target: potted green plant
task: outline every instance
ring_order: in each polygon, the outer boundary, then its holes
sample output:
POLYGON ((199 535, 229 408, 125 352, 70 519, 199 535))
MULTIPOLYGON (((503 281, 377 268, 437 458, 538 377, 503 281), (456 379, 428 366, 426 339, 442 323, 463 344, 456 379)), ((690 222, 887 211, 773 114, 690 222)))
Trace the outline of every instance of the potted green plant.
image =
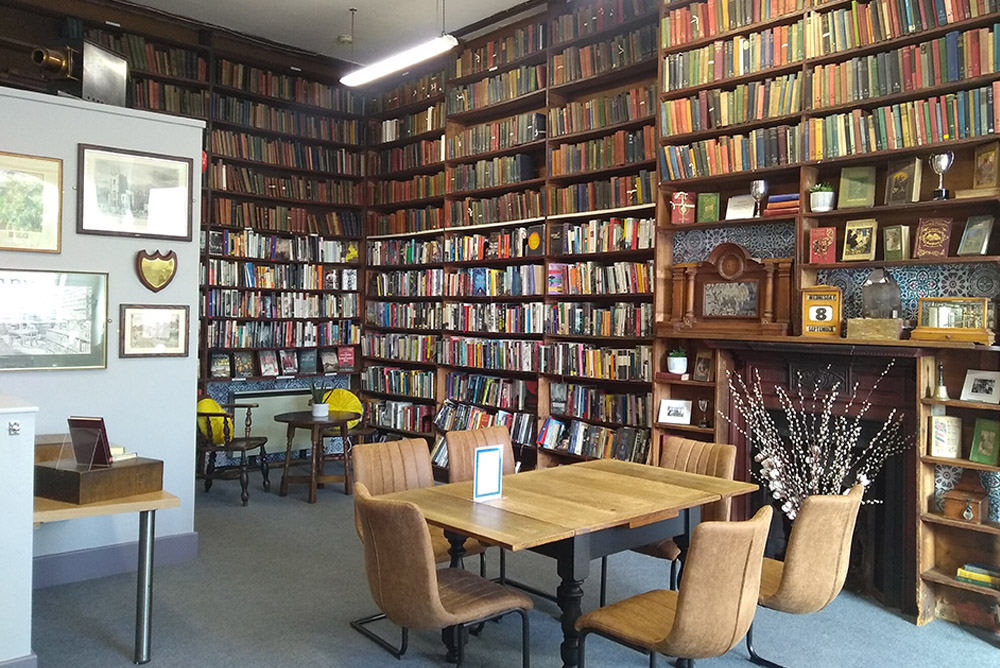
POLYGON ((678 374, 684 374, 687 370, 687 353, 685 349, 679 348, 678 349, 670 350, 667 357, 667 368, 668 372, 678 374))
POLYGON ((310 387, 312 396, 311 403, 312 416, 315 418, 328 418, 329 414, 329 404, 325 403, 324 399, 331 388, 326 387, 325 381, 318 384, 312 382, 310 387))
POLYGON ((834 198, 835 194, 832 184, 824 182, 818 182, 810 188, 810 210, 813 212, 825 212, 833 210, 834 206, 834 198))

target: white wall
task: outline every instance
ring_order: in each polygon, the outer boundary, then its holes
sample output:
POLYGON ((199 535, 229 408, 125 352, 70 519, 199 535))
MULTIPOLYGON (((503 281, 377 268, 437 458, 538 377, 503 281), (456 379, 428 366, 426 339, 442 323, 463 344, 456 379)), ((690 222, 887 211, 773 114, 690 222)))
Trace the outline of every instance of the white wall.
MULTIPOLYGON (((194 457, 197 353, 201 155, 204 122, 133 110, 0 87, 0 151, 58 158, 63 161, 62 245, 60 254, 0 251, 0 268, 25 268, 108 272, 107 368, 94 370, 0 371, 0 390, 15 394, 38 407, 36 433, 65 433, 68 415, 104 416, 110 440, 149 457, 164 460, 164 489, 180 497, 181 507, 156 513, 156 539, 193 532, 194 457), (129 238, 76 233, 78 146, 83 143, 192 158, 193 167, 192 241, 129 238), (123 303, 190 305, 189 357, 183 358, 119 358, 119 305, 123 303), (133 266, 137 251, 177 251, 179 269, 171 284, 156 294, 139 283, 133 266)), ((34 531, 35 557, 137 541, 137 515, 129 514, 47 524, 34 531)), ((0 488, 5 471, 0 467, 0 488)))

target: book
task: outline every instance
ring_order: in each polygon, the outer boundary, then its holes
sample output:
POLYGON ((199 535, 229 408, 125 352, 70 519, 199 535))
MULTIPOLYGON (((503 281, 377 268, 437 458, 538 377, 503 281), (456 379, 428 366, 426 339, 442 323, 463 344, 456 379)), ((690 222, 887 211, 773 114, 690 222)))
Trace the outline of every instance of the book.
POLYGON ((545 227, 542 223, 541 225, 534 225, 527 228, 524 248, 522 253, 526 256, 541 256, 545 254, 545 248, 544 239, 545 227))
POLYGON ((276 352, 271 350, 258 351, 258 358, 260 370, 262 376, 277 376, 279 372, 277 356, 276 352))
POLYGON ((78 465, 92 468, 109 467, 112 463, 112 455, 103 417, 92 417, 72 416, 67 419, 70 437, 73 447, 74 457, 78 465))
POLYGON ((928 258, 943 258, 948 256, 952 219, 948 218, 921 218, 918 224, 913 252, 913 259, 928 258))
POLYGON ((487 293, 487 271, 486 267, 474 267, 471 269, 472 289, 472 296, 485 296, 487 293))
POLYGON ((726 215, 725 220, 731 220, 753 218, 756 205, 754 198, 747 193, 746 195, 738 195, 730 197, 727 203, 726 215))
POLYGON ((922 162, 918 156, 910 159, 889 162, 886 180, 885 205, 894 205, 915 202, 919 201, 921 184, 922 162))
POLYGON ((990 188, 988 189, 961 189, 955 191, 955 199, 962 199, 984 197, 1000 197, 1000 188, 990 188))
POLYGON ((845 231, 842 255, 842 261, 874 261, 877 223, 875 219, 848 220, 845 225, 845 231))
POLYGON ((929 442, 929 454, 934 457, 957 458, 961 457, 962 419, 956 416, 929 416, 930 421, 928 434, 929 442))
POLYGON ((908 226, 902 225, 892 225, 884 228, 883 233, 883 260, 890 261, 907 260, 910 256, 910 243, 909 236, 910 230, 908 226))
POLYGON ((975 215, 968 218, 966 222, 957 252, 957 256, 966 256, 985 255, 994 221, 994 215, 975 215))
POLYGON ((970 573, 983 575, 993 577, 1000 578, 1000 564, 994 565, 972 562, 965 564, 962 568, 970 573))
POLYGON ((829 264, 836 262, 836 253, 835 246, 836 230, 832 227, 817 227, 809 230, 809 264, 829 264))
POLYGON ((212 353, 210 360, 210 376, 214 378, 225 378, 230 377, 231 373, 230 358, 228 353, 212 353))
POLYGON ((845 167, 841 169, 840 184, 838 195, 838 209, 861 208, 869 208, 874 205, 875 193, 875 180, 876 170, 874 166, 862 166, 860 167, 845 167))
POLYGON ((678 191, 671 194, 671 225, 688 224, 695 221, 696 198, 696 194, 682 191, 678 191))
POLYGON ((299 351, 299 359, 298 363, 299 373, 306 374, 313 374, 317 373, 318 355, 317 350, 313 349, 304 349, 299 351))
POLYGON ((279 356, 280 367, 282 375, 296 374, 298 371, 298 362, 295 350, 288 349, 280 351, 279 356))
POLYGON ((323 373, 331 373, 339 370, 338 356, 336 350, 325 350, 320 352, 320 357, 321 369, 323 373))
POLYGON ((992 141, 992 143, 980 146, 975 149, 973 179, 973 189, 993 189, 998 187, 998 152, 1000 152, 1000 143, 992 141))
POLYGON ((238 378, 248 378, 254 376, 254 361, 252 353, 247 351, 242 351, 233 353, 233 377, 238 378))
POLYGON ((1000 421, 978 418, 975 423, 974 434, 969 456, 970 461, 991 466, 997 466, 1000 453, 1000 421))
POLYGON ((699 193, 697 197, 697 203, 696 222, 714 222, 719 220, 719 193, 699 193))
POLYGON ((124 446, 114 445, 109 445, 112 464, 118 462, 136 458, 138 456, 136 451, 127 451, 124 446))
POLYGON ((994 589, 1000 589, 1000 578, 971 572, 961 567, 957 569, 956 580, 987 587, 994 589))
POLYGON ((355 361, 354 348, 351 346, 342 346, 337 348, 337 358, 338 370, 353 370, 355 366, 355 361))

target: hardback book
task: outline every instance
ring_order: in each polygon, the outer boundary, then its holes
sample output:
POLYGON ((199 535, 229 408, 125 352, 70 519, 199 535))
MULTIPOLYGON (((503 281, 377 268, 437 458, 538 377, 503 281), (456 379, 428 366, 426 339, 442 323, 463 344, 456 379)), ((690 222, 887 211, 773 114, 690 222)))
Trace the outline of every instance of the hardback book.
POLYGON ((699 193, 697 197, 697 203, 696 222, 714 222, 719 220, 719 193, 699 193))
POLYGON ((877 221, 873 219, 859 219, 846 221, 842 257, 842 261, 874 261, 876 239, 877 221))
POLYGON ((295 350, 289 349, 279 351, 279 357, 281 373, 283 375, 297 374, 298 370, 298 362, 295 350))
POLYGON ((930 423, 928 432, 929 442, 929 455, 935 457, 957 458, 961 457, 962 425, 961 418, 954 416, 929 416, 930 423))
POLYGON ((910 159, 889 162, 886 182, 885 205, 892 205, 903 204, 919 201, 920 197, 922 166, 922 161, 918 156, 910 159))
POLYGON ((299 351, 299 373, 308 374, 313 374, 317 373, 318 357, 318 352, 314 349, 303 349, 299 351))
POLYGON ((281 261, 290 261, 292 258, 292 239, 288 237, 278 237, 275 239, 274 254, 274 259, 281 261))
POLYGON ((339 370, 352 370, 355 366, 355 362, 354 347, 350 346, 342 346, 337 348, 337 361, 339 370))
POLYGON ((210 360, 210 376, 214 378, 223 378, 230 377, 231 373, 230 358, 228 353, 212 353, 210 360))
POLYGON ((1000 153, 1000 143, 994 142, 976 148, 974 156, 973 189, 993 189, 998 187, 998 177, 1000 177, 1000 170, 998 170, 998 153, 1000 153))
POLYGON ((260 370, 262 376, 277 376, 279 372, 277 356, 276 352, 271 350, 264 350, 258 352, 258 358, 260 370))
POLYGON ((1000 188, 986 188, 982 189, 963 189, 955 190, 955 199, 962 199, 984 197, 996 197, 1000 196, 1000 188))
POLYGON ((90 468, 111 466, 112 461, 112 454, 103 417, 86 417, 74 416, 68 418, 68 427, 76 464, 90 468))
POLYGON ((679 191, 675 192, 671 195, 671 225, 686 224, 695 222, 696 205, 696 194, 688 192, 679 191))
POLYGON ((110 445, 111 460, 111 464, 123 461, 136 458, 138 457, 137 452, 133 451, 127 451, 124 446, 110 445))
POLYGON ((472 296, 485 296, 487 293, 487 271, 486 267, 474 267, 471 269, 472 289, 472 296))
POLYGON ((819 227, 810 229, 809 234, 809 260, 810 264, 829 264, 836 262, 836 251, 835 247, 836 231, 834 227, 819 227))
POLYGON ((254 362, 252 352, 241 351, 233 353, 233 377, 238 378, 248 378, 254 376, 254 362))
POLYGON ((913 259, 930 258, 941 258, 948 257, 952 218, 921 218, 917 227, 913 255, 913 259))
POLYGON ((903 225, 886 226, 883 230, 883 259, 889 261, 908 260, 910 255, 910 238, 909 240, 910 227, 903 225))
POLYGON ((322 367, 322 373, 330 373, 338 371, 339 367, 337 351, 333 350, 325 350, 320 352, 320 360, 322 367))
POLYGON ((988 215, 974 215, 967 219, 957 252, 957 256, 966 256, 985 255, 994 221, 994 216, 988 215))
POLYGON ((838 195, 838 209, 861 208, 869 208, 874 205, 875 191, 875 180, 876 170, 874 166, 862 166, 860 167, 845 167, 841 170, 840 185, 838 195))
POLYGON ((974 434, 969 456, 970 461, 991 466, 996 466, 1000 457, 1000 421, 978 418, 975 423, 974 434))
POLYGON ((754 198, 747 193, 746 195, 738 195, 730 197, 727 203, 727 207, 725 219, 730 220, 753 218, 756 205, 754 198))
POLYGON ((542 223, 541 225, 528 226, 525 242, 524 251, 524 256, 540 256, 545 254, 545 246, 544 241, 545 227, 542 223))

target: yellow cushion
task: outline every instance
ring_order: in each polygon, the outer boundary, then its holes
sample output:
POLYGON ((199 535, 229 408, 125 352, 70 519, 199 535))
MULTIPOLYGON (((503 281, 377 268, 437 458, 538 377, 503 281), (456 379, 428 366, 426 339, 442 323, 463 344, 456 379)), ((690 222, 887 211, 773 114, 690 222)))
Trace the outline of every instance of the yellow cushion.
MULTIPOLYGON (((198 427, 201 433, 207 438, 211 438, 212 442, 218 445, 224 443, 226 430, 232 438, 233 434, 233 420, 230 418, 218 417, 200 417, 198 420, 198 427)), ((210 398, 203 398, 197 402, 197 411, 208 413, 221 413, 225 412, 217 402, 210 398)))
MULTIPOLYGON (((324 402, 328 404, 331 411, 339 411, 356 413, 360 415, 363 411, 360 399, 350 391, 345 389, 338 388, 328 391, 324 397, 324 402)), ((349 429, 355 427, 361 420, 351 420, 347 425, 349 429)))

